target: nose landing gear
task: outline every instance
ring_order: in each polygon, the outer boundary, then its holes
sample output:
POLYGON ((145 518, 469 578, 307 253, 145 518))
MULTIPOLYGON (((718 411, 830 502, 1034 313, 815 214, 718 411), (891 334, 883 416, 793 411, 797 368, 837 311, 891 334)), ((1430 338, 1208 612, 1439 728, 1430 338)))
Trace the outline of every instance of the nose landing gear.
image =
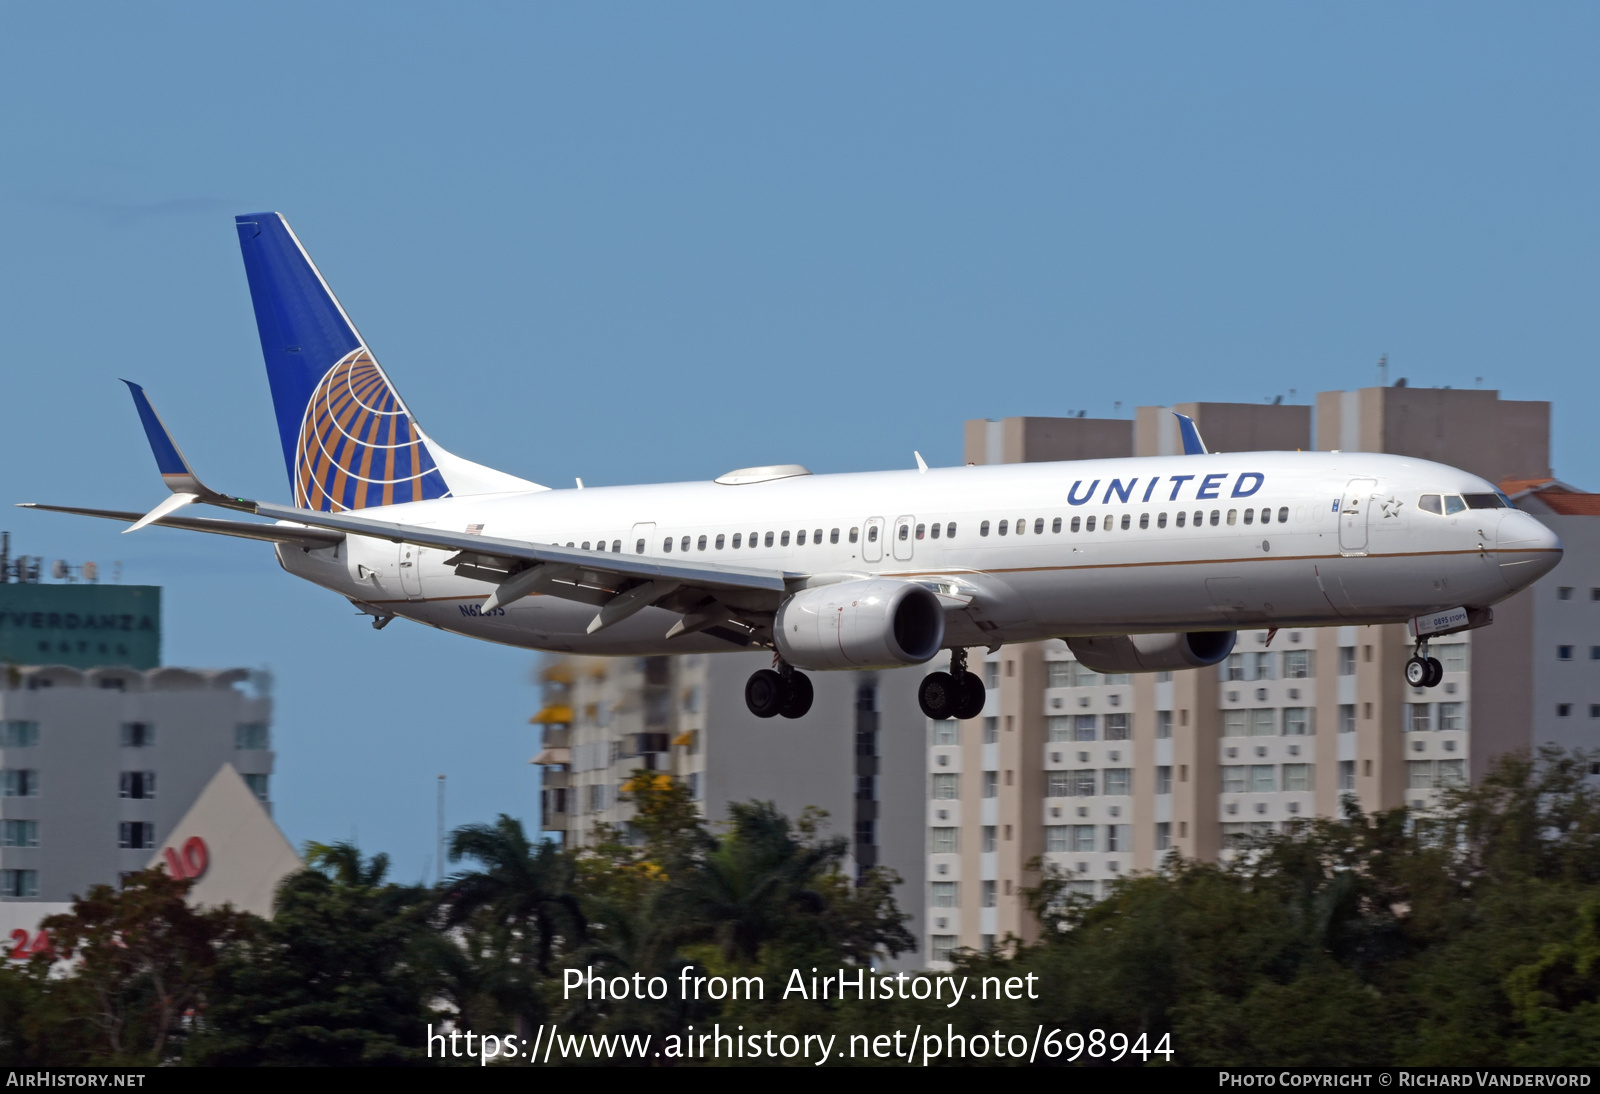
POLYGON ((986 700, 986 689, 980 677, 966 670, 966 650, 960 648, 952 650, 950 672, 933 672, 924 678, 919 688, 919 704, 925 716, 935 720, 959 719, 966 720, 980 715, 986 700))
POLYGON ((1415 688, 1435 688, 1442 680, 1444 671, 1441 661, 1428 655, 1428 641, 1422 638, 1417 644, 1415 654, 1407 662, 1405 668, 1405 677, 1408 684, 1415 688))
POLYGON ((813 705, 814 691, 809 678, 785 663, 779 662, 777 670, 765 669, 754 672, 747 682, 745 693, 747 707, 756 717, 769 718, 779 715, 792 719, 803 717, 813 705))

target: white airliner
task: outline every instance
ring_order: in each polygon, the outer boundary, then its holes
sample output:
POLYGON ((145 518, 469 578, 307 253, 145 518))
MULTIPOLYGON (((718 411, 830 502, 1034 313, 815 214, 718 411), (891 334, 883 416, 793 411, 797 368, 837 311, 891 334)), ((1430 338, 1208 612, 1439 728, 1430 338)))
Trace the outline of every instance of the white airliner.
POLYGON ((282 216, 265 212, 236 218, 294 502, 286 506, 224 495, 201 484, 138 385, 129 386, 171 496, 147 514, 44 505, 38 508, 161 525, 271 541, 285 570, 345 596, 381 628, 397 615, 484 640, 543 650, 628 655, 772 649, 775 667, 752 675, 745 696, 753 714, 799 718, 810 708, 812 688, 802 671, 921 665, 949 649, 951 669, 928 674, 919 697, 932 719, 976 717, 984 703, 983 683, 965 668, 966 649, 1061 637, 1086 666, 1108 673, 1212 666, 1232 650, 1235 629, 1409 622, 1418 645, 1406 671, 1414 686, 1436 686, 1443 668, 1427 654, 1428 638, 1488 624, 1491 605, 1526 587, 1560 562, 1559 538, 1482 479, 1449 466, 1390 455, 1350 452, 1207 453, 1192 422, 1181 418, 1185 456, 943 468, 819 476, 793 465, 744 468, 705 482, 557 491, 453 456, 423 432, 282 216), (173 515, 194 501, 275 519, 272 524, 173 515))

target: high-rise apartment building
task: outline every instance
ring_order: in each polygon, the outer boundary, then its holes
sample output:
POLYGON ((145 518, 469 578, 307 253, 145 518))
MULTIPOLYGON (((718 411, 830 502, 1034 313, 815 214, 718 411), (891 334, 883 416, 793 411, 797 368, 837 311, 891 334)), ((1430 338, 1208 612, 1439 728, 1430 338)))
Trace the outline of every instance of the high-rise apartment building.
POLYGON ((1600 619, 1589 621, 1584 605, 1600 615, 1600 501, 1549 480, 1549 403, 1501 401, 1494 392, 1396 387, 1320 394, 1315 410, 1302 406, 1201 403, 1138 409, 1134 420, 1016 418, 965 424, 968 463, 1169 454, 1183 451, 1170 410, 1191 415, 1213 451, 1311 449, 1383 451, 1449 463, 1506 485, 1522 507, 1548 520, 1567 543, 1565 562, 1540 583, 1497 608, 1495 625, 1433 642, 1446 674, 1437 689, 1409 689, 1402 670, 1412 644, 1403 625, 1241 631, 1233 654, 1215 668, 1133 676, 1097 674, 1077 662, 1061 640, 1007 647, 987 655, 983 667, 992 690, 982 718, 929 725, 928 952, 936 965, 955 947, 984 948, 1009 934, 1031 939, 1037 928, 1020 895, 1048 868, 1068 878, 1070 889, 1092 896, 1129 871, 1152 869, 1168 851, 1215 860, 1241 837, 1270 831, 1297 817, 1335 814, 1348 794, 1365 809, 1430 806, 1442 787, 1481 775, 1496 755, 1543 741, 1582 746, 1600 723, 1600 619))
POLYGON ((257 799, 270 806, 269 782, 274 762, 270 739, 272 708, 264 674, 245 669, 205 670, 160 666, 160 590, 156 587, 45 583, 11 580, 17 573, 9 566, 0 585, 0 845, 0 901, 58 903, 144 867, 225 763, 232 764, 257 799))

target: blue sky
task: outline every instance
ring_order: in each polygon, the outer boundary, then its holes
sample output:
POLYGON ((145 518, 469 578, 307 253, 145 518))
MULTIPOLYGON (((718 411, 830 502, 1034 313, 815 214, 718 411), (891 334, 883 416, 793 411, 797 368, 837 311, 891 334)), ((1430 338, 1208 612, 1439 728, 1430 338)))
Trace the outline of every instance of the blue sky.
MULTIPOLYGON (((734 466, 797 461, 822 471, 958 462, 961 420, 1206 399, 1250 401, 1374 383, 1379 354, 1414 385, 1491 386, 1512 397, 1553 400, 1557 474, 1600 488, 1591 420, 1595 397, 1600 9, 1576 4, 1251 4, 371 5, 364 4, 0 6, 0 307, 0 477, 6 499, 145 508, 163 495, 119 376, 145 383, 188 454, 214 486, 269 499, 288 495, 231 216, 270 208, 285 212, 424 426, 457 453, 556 486, 711 477, 734 466)), ((293 840, 349 838, 393 854, 399 876, 416 878, 431 864, 434 776, 450 775, 450 823, 536 813, 530 655, 398 623, 376 634, 338 599, 285 576, 261 546, 15 511, 4 523, 24 553, 122 563, 127 581, 165 585, 170 663, 270 666, 277 677, 278 818, 293 840)))

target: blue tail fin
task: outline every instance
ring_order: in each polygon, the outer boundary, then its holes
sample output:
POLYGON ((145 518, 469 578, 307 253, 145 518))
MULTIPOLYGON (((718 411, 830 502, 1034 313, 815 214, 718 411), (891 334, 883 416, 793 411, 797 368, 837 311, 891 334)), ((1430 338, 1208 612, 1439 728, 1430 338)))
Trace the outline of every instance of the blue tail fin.
POLYGON ((454 457, 437 446, 422 431, 284 218, 276 212, 235 217, 295 506, 325 511, 355 509, 495 490, 538 488, 533 484, 454 457))

